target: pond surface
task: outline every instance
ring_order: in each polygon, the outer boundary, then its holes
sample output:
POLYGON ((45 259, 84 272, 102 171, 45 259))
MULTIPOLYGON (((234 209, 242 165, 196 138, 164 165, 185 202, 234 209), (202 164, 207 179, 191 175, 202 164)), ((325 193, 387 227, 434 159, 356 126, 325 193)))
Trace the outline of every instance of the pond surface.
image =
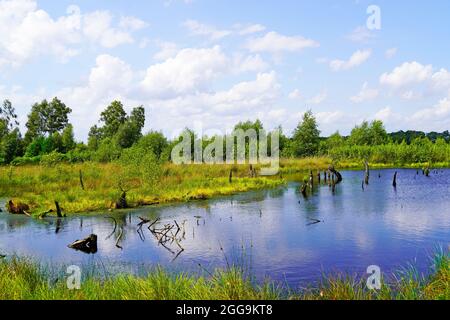
POLYGON ((412 262, 421 272, 426 272, 430 264, 430 257, 439 246, 448 251, 450 240, 450 170, 439 170, 426 177, 413 170, 398 170, 397 189, 392 188, 393 170, 372 170, 370 184, 362 190, 363 171, 343 171, 343 183, 338 185, 334 195, 328 185, 316 187, 313 195, 305 199, 298 191, 299 184, 292 182, 286 187, 278 189, 244 193, 228 197, 190 203, 149 207, 118 213, 92 214, 62 219, 49 218, 42 221, 0 212, 0 253, 32 257, 44 263, 71 264, 100 266, 112 274, 120 270, 138 273, 149 266, 162 265, 169 269, 197 272, 235 263, 243 267, 260 280, 267 276, 295 287, 319 281, 323 272, 349 272, 364 276, 368 265, 378 265, 386 275, 412 262), (136 226, 142 220, 138 217, 161 220, 153 227, 160 228, 176 220, 182 230, 177 235, 178 243, 169 241, 163 246, 145 224, 139 234, 136 226), (98 234, 98 252, 89 255, 66 247, 76 239, 83 239, 92 233, 98 234))

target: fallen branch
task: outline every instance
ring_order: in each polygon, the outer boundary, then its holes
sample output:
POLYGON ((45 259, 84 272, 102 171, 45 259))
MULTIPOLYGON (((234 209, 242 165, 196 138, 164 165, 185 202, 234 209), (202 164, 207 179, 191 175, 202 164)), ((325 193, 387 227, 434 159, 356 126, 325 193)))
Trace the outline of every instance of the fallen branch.
POLYGON ((104 217, 107 219, 112 219, 114 223, 114 228, 112 232, 104 239, 107 240, 115 233, 117 226, 117 222, 115 218, 113 217, 104 217))
POLYGON ((124 248, 120 246, 119 243, 122 238, 123 234, 123 227, 121 227, 120 233, 115 245, 116 245, 116 247, 121 249, 122 251, 123 249, 124 248))

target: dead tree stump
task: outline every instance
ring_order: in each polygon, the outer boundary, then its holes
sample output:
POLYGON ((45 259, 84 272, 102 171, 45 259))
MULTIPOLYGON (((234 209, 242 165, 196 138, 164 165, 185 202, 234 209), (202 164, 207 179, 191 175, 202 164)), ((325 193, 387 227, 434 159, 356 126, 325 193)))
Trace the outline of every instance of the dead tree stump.
POLYGON ((397 170, 394 174, 393 181, 393 187, 396 188, 397 186, 397 170))
POLYGON ((78 240, 67 246, 70 248, 76 250, 81 251, 85 253, 93 254, 97 252, 97 235, 93 234, 90 235, 90 236, 82 240, 78 240))

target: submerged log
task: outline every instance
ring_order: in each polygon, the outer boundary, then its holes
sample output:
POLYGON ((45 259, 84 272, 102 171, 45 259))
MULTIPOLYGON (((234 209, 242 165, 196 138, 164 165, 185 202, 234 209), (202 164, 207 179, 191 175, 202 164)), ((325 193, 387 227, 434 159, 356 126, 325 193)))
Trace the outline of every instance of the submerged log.
POLYGON ((9 200, 7 205, 7 209, 9 213, 14 214, 22 214, 29 215, 28 211, 30 210, 29 206, 27 204, 19 202, 15 204, 12 200, 9 200))
POLYGON ((82 240, 77 240, 68 246, 69 248, 84 252, 85 253, 93 254, 97 252, 97 235, 93 234, 90 235, 90 236, 82 240))

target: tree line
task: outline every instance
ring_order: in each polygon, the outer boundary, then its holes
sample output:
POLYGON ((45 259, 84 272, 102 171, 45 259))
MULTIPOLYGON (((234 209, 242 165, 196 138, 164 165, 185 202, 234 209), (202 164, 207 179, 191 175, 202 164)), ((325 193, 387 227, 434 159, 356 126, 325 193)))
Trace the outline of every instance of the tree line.
MULTIPOLYGON (((87 143, 75 141, 73 127, 69 120, 69 116, 72 110, 56 97, 50 101, 44 100, 33 105, 27 119, 25 136, 20 133, 17 113, 9 100, 5 100, 0 107, 0 164, 9 164, 48 163, 65 161, 70 162, 96 161, 108 162, 120 159, 127 161, 142 159, 147 155, 158 161, 168 161, 173 147, 182 137, 170 141, 161 132, 153 131, 143 134, 145 122, 145 110, 143 106, 134 107, 128 115, 121 101, 112 101, 101 113, 98 124, 90 128, 87 143)), ((280 126, 280 140, 279 147, 281 156, 286 158, 295 157, 328 156, 336 160, 351 159, 364 159, 376 162, 395 163, 438 161, 450 161, 449 131, 439 133, 433 132, 428 134, 417 131, 387 133, 382 121, 376 120, 371 122, 365 121, 354 127, 348 136, 343 136, 337 132, 328 137, 322 137, 315 117, 312 111, 306 111, 291 136, 286 135, 280 126)), ((239 122, 234 129, 254 129, 257 133, 264 128, 260 120, 239 122)), ((193 137, 192 141, 201 138, 203 147, 208 145, 215 137, 197 137, 193 131, 187 128, 184 130, 193 137)))

